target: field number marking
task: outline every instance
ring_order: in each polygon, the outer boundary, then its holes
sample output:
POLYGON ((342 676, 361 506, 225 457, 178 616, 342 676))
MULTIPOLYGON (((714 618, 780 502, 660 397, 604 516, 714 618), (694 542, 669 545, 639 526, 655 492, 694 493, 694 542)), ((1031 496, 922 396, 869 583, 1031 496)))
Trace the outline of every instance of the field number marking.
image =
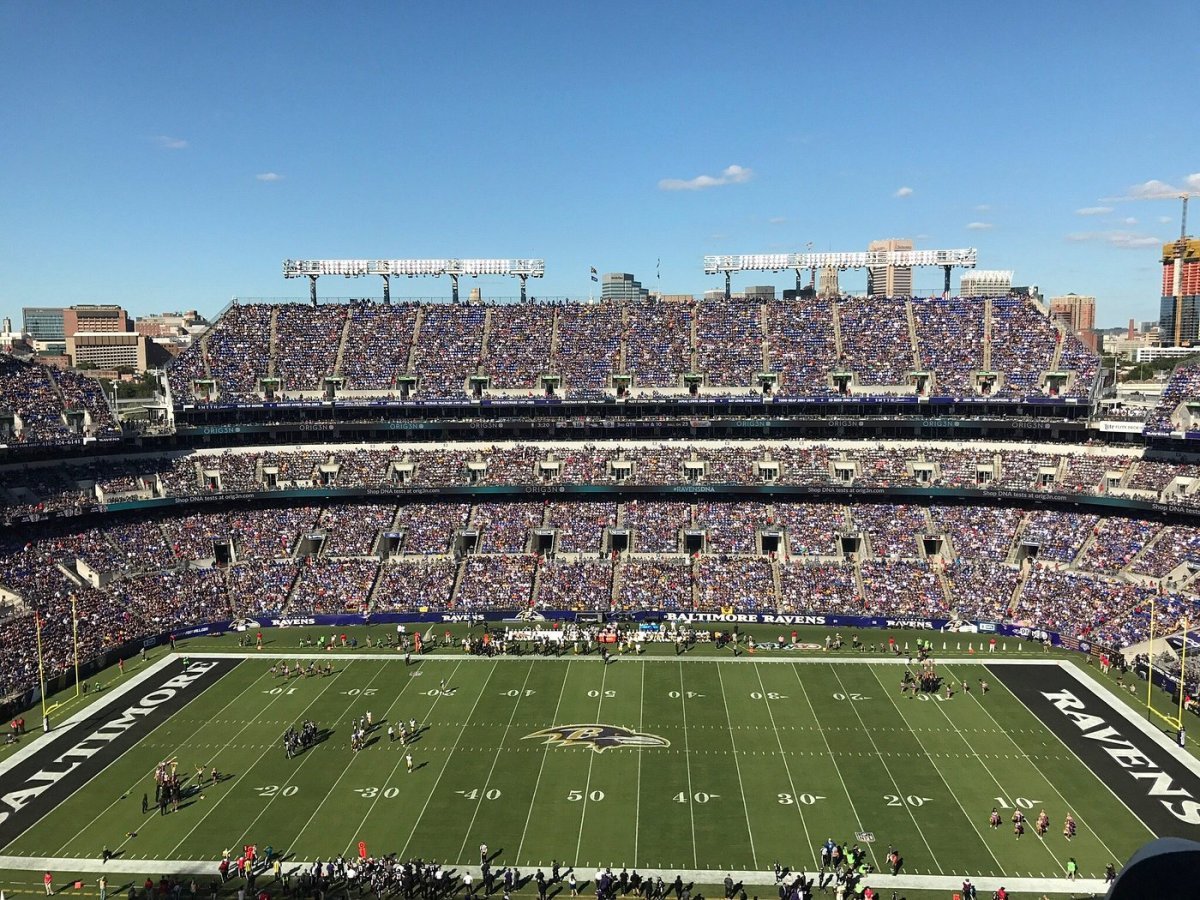
MULTIPOLYGON (((577 802, 583 800, 584 796, 584 791, 580 790, 570 790, 567 798, 569 802, 577 802)), ((593 790, 586 795, 588 799, 594 802, 599 802, 604 800, 605 796, 604 792, 600 790, 593 790)))
POLYGON ((807 805, 814 805, 817 801, 827 799, 823 796, 813 795, 809 793, 804 793, 794 797, 791 793, 777 793, 777 802, 782 805, 790 805, 798 802, 807 805))
POLYGON ((599 698, 602 694, 604 698, 612 699, 616 697, 616 691, 611 689, 607 689, 602 692, 596 689, 592 689, 587 692, 587 696, 590 698, 599 698))
POLYGON ((525 689, 524 691, 517 689, 511 689, 509 690, 500 692, 500 695, 511 697, 529 697, 535 694, 535 689, 525 689))
POLYGON ((274 695, 280 695, 285 694, 290 695, 295 694, 297 688, 293 687, 288 688, 276 687, 275 688, 263 690, 263 693, 274 695))
MULTIPOLYGON (((712 799, 718 799, 721 795, 716 794, 711 794, 704 792, 696 792, 692 798, 697 804, 706 804, 712 799)), ((675 802, 682 803, 688 803, 688 798, 686 792, 680 792, 673 797, 675 802)))
POLYGON ((681 694, 681 692, 676 690, 672 690, 668 692, 668 697, 672 699, 680 699, 681 696, 689 699, 701 698, 706 696, 705 694, 692 691, 686 691, 681 694))
POLYGON ((750 693, 750 698, 754 700, 761 700, 765 699, 770 700, 788 699, 788 695, 783 695, 773 691, 769 691, 764 694, 763 692, 754 691, 750 693))
POLYGON ((836 692, 832 695, 835 700, 844 701, 848 700, 853 701, 862 701, 872 699, 871 697, 858 693, 852 692, 848 694, 846 693, 836 692))
MULTIPOLYGON (((1020 797, 1014 798, 1016 806, 1026 810, 1030 810, 1035 806, 1040 804, 1044 801, 1020 797)), ((1006 798, 998 796, 994 798, 998 806, 1006 808, 1014 808, 1014 804, 1008 802, 1006 798)))
POLYGON ((273 797, 277 795, 288 797, 296 795, 299 791, 299 787, 295 785, 286 786, 281 789, 279 785, 268 785, 255 788, 260 797, 273 797))
POLYGON ((910 795, 903 797, 896 795, 886 794, 884 796, 889 807, 900 807, 906 805, 913 807, 921 807, 927 802, 932 802, 933 798, 927 798, 914 795, 910 795))
MULTIPOLYGON (((375 787, 353 789, 358 793, 364 798, 368 799, 373 798, 381 793, 379 788, 375 787)), ((400 790, 396 787, 387 787, 382 792, 383 798, 391 799, 397 797, 400 790)))
POLYGON ((478 789, 472 789, 470 790, 461 790, 454 792, 461 795, 465 798, 463 799, 473 800, 477 800, 481 798, 493 801, 499 799, 502 793, 499 789, 490 789, 482 792, 478 789))
POLYGON ((948 698, 940 694, 921 693, 916 695, 918 700, 927 702, 931 700, 939 702, 947 702, 948 698))
POLYGON ((339 693, 351 696, 370 696, 375 695, 379 690, 375 688, 367 688, 365 689, 353 688, 339 693))

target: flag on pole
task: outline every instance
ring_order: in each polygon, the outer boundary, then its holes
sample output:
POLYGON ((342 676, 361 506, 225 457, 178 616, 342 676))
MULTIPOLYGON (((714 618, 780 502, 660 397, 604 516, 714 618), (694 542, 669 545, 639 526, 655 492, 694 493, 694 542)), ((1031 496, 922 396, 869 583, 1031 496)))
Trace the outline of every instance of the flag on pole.
POLYGON ((658 258, 656 262, 656 278, 660 280, 661 278, 661 258, 658 258))
POLYGON ((598 271, 593 265, 590 269, 590 277, 592 282, 598 282, 598 271))

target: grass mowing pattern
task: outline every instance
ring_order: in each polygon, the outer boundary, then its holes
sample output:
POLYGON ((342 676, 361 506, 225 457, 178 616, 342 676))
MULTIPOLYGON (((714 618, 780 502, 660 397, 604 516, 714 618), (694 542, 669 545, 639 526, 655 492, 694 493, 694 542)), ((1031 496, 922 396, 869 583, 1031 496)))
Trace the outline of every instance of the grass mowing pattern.
MULTIPOLYGON (((266 659, 248 659, 35 825, 3 852, 23 856, 97 858, 105 844, 129 859, 217 859, 222 849, 252 842, 307 859, 354 852, 362 839, 372 853, 398 852, 460 864, 477 862, 480 842, 500 852, 500 864, 598 866, 762 871, 775 861, 812 870, 824 838, 853 842, 858 831, 875 834, 868 853, 881 870, 888 843, 900 849, 906 874, 1061 876, 1067 856, 1075 856, 1085 876, 1100 877, 1107 862, 1120 863, 1151 836, 1144 826, 994 678, 991 693, 910 699, 899 694, 900 666, 854 663, 799 664, 620 659, 605 667, 595 659, 464 661, 451 655, 405 667, 401 661, 339 660, 331 678, 281 680, 270 676, 266 659), (215 765, 231 777, 166 816, 140 814, 142 793, 153 799, 153 765, 177 756, 182 774, 215 765), (638 750, 553 746, 527 736, 551 726, 600 723, 665 737, 671 746, 638 750), (327 741, 291 760, 285 759, 280 738, 286 727, 308 717, 333 731, 327 741), (426 727, 411 746, 417 769, 407 773, 402 744, 387 742, 386 724, 412 718, 426 727), (349 748, 350 722, 370 708, 379 726, 370 745, 356 755, 349 748), (1013 804, 1026 804, 1031 826, 1018 842, 1007 821, 1013 804), (1052 822, 1046 840, 1034 835, 1031 821, 1044 806, 1052 822), (1069 844, 1060 832, 1068 810, 1079 823, 1079 835, 1069 844), (1000 806, 1006 825, 993 831, 986 822, 992 806, 1000 806)), ((942 662, 942 676, 976 685, 989 674, 979 664, 942 662)))

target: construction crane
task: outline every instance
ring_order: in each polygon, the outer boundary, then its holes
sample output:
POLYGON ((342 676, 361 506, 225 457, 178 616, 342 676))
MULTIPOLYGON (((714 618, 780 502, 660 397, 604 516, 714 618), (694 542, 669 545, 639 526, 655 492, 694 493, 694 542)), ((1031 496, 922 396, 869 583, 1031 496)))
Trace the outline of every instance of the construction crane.
POLYGON ((1189 193, 1183 193, 1179 195, 1182 202, 1181 224, 1180 237, 1176 245, 1173 274, 1174 322, 1174 346, 1180 346, 1182 336, 1181 327, 1183 307, 1182 296, 1184 263, 1187 247, 1187 235, 1186 228, 1189 193))

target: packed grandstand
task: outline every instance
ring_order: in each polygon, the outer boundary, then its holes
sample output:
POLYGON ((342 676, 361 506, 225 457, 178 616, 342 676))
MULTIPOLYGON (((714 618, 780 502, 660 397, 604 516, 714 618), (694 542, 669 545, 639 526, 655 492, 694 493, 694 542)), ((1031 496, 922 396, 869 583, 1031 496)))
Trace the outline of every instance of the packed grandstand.
POLYGON ((326 616, 510 616, 517 613, 859 616, 1002 626, 1096 645, 1125 647, 1146 639, 1152 599, 1164 629, 1196 616, 1200 602, 1191 579, 1200 569, 1200 461, 1185 452, 1200 368, 1179 368, 1137 434, 1097 428, 1102 387, 1098 359, 1027 299, 810 300, 522 304, 235 304, 173 364, 163 382, 167 430, 123 435, 98 384, 77 374, 0 359, 2 491, 0 698, 21 697, 39 682, 32 617, 40 616, 47 678, 71 667, 73 608, 85 659, 200 623, 326 616), (754 401, 742 416, 754 437, 713 439, 698 431, 697 408, 737 397, 754 401), (541 431, 532 436, 493 419, 485 432, 466 410, 514 408, 532 398, 544 406, 541 431), (803 399, 835 404, 854 425, 841 436, 799 437, 792 427, 826 423, 828 405, 804 416, 803 399), (897 439, 879 399, 914 405, 923 436, 897 439), (406 410, 405 429, 363 441, 347 424, 368 417, 385 423, 392 407, 406 410), (288 405, 313 406, 322 426, 298 441, 294 424, 282 425, 288 405), (941 438, 937 397, 979 405, 941 438), (604 438, 579 428, 586 403, 604 420, 604 438), (970 424, 972 417, 1008 417, 1003 434, 970 424), (1048 441, 1047 421, 1074 422, 1077 428, 1048 441))

